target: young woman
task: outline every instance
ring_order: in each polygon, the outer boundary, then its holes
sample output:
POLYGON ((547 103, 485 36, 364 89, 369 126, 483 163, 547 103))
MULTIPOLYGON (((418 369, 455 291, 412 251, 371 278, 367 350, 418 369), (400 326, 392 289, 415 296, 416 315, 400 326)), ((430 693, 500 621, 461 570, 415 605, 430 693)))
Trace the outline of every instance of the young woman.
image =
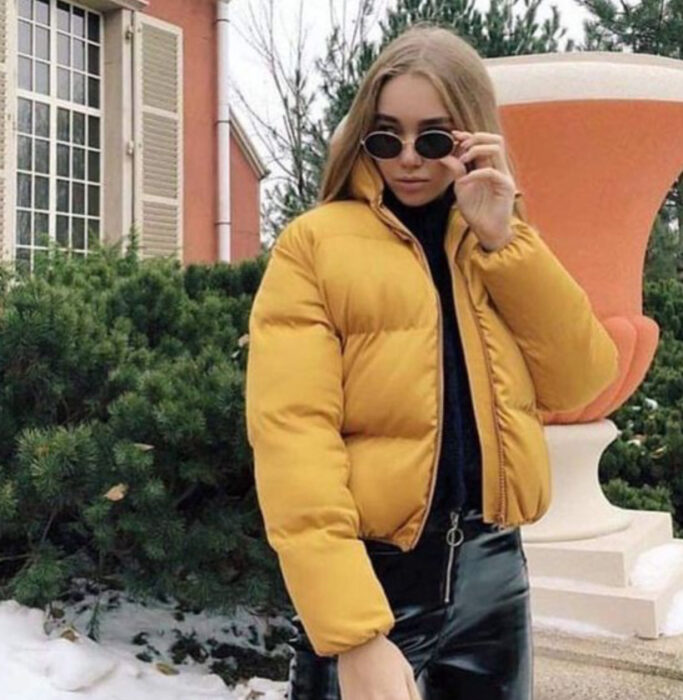
POLYGON ((573 410, 590 402, 617 377, 617 349, 593 312, 587 296, 524 217, 497 112, 493 86, 477 51, 450 30, 417 24, 386 47, 369 70, 331 146, 317 206, 291 221, 277 239, 251 314, 246 399, 248 437, 254 450, 256 487, 269 544, 275 549, 296 613, 289 687, 291 700, 447 700, 459 698, 526 700, 532 696, 532 653, 528 574, 518 526, 536 521, 548 510, 551 493, 550 470, 540 411, 573 410))

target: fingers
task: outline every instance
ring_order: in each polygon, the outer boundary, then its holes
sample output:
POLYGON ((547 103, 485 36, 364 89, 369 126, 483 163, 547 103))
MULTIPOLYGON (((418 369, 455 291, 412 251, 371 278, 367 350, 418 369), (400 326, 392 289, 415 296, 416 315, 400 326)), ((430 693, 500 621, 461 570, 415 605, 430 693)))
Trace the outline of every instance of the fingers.
POLYGON ((411 669, 410 675, 406 677, 406 682, 409 695, 408 696, 409 700, 422 700, 420 693, 415 681, 414 676, 411 669))
POLYGON ((467 173, 467 169, 457 156, 449 155, 438 160, 444 165, 450 169, 455 177, 456 181, 467 173))
POLYGON ((516 190, 514 183, 508 175, 492 167, 475 169, 462 177, 456 179, 456 184, 466 185, 475 181, 480 181, 484 182, 488 181, 498 188, 509 188, 513 194, 516 190))
POLYGON ((492 166, 507 174, 508 168, 505 156, 505 144, 503 135, 486 132, 477 132, 473 133, 453 130, 452 133, 460 143, 460 146, 463 150, 460 157, 463 163, 475 159, 477 167, 492 166))

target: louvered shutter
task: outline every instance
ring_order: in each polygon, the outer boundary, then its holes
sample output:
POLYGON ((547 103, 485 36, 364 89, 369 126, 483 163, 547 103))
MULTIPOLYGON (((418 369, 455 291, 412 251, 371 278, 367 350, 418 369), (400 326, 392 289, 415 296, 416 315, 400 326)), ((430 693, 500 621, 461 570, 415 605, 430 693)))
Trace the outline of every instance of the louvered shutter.
POLYGON ((143 257, 175 255, 182 260, 183 232, 183 182, 182 29, 176 26, 139 13, 141 42, 139 79, 141 83, 138 93, 140 102, 141 125, 139 135, 141 143, 142 178, 141 215, 141 250, 143 257))

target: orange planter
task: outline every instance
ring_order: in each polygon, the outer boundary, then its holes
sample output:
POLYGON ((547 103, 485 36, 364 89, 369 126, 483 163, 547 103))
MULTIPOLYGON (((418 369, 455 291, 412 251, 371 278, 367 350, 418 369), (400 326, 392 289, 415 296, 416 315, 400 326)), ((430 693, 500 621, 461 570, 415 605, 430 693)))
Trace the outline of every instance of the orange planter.
POLYGON ((534 55, 485 60, 495 85, 507 144, 517 170, 518 187, 524 192, 529 220, 590 297, 594 309, 619 348, 621 372, 617 380, 591 404, 577 413, 542 413, 545 424, 590 422, 611 414, 634 393, 650 366, 660 337, 657 323, 642 315, 642 278, 647 242, 657 213, 671 185, 683 170, 683 61, 644 55, 603 52, 534 55))

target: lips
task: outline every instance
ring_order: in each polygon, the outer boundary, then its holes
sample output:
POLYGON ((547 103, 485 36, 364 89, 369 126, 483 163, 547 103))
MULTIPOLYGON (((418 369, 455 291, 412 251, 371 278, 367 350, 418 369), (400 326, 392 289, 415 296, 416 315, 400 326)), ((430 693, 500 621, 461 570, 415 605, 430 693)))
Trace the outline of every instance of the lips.
POLYGON ((425 180, 397 180, 397 186, 408 191, 418 190, 425 185, 429 181, 425 180))

